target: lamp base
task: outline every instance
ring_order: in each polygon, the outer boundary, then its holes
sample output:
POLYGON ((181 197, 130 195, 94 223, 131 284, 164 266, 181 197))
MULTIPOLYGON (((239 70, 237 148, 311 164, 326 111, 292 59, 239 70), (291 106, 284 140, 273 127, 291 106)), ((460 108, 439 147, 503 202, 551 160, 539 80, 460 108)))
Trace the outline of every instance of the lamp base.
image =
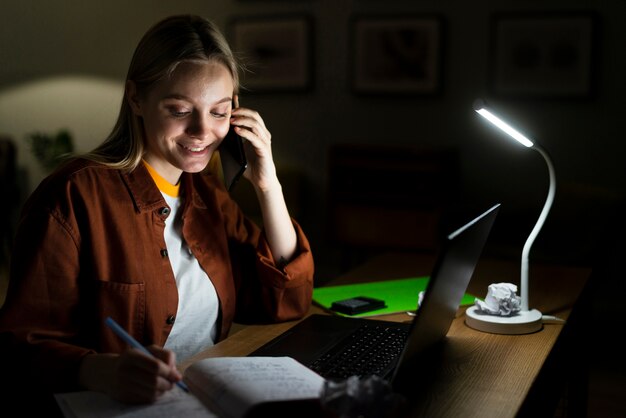
POLYGON ((528 334, 541 330, 543 325, 541 312, 535 309, 519 312, 516 316, 506 317, 490 315, 477 312, 477 306, 471 306, 466 311, 466 318, 465 323, 470 327, 483 332, 501 334, 528 334))

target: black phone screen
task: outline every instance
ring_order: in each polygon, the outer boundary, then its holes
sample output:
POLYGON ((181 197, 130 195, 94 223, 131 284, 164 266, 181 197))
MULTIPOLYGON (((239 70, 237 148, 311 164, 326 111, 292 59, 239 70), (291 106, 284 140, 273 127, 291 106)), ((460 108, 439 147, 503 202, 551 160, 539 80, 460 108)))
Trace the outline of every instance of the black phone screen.
POLYGON ((247 162, 244 151, 242 138, 236 134, 231 126, 227 135, 223 140, 218 149, 219 149, 220 159, 226 188, 231 191, 247 167, 247 162))

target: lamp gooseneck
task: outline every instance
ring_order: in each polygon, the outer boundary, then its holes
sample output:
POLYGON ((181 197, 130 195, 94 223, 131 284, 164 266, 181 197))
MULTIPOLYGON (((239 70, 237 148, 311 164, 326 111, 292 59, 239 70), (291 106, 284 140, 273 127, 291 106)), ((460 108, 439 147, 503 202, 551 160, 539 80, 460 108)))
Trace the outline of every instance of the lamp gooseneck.
POLYGON ((555 197, 556 185, 556 180, 554 167, 551 159, 547 151, 535 143, 531 148, 539 152, 545 160, 549 171, 549 188, 547 197, 545 203, 537 221, 526 241, 522 251, 521 268, 521 296, 521 308, 524 312, 529 310, 529 303, 528 299, 529 291, 529 254, 535 239, 541 230, 550 210, 555 197))

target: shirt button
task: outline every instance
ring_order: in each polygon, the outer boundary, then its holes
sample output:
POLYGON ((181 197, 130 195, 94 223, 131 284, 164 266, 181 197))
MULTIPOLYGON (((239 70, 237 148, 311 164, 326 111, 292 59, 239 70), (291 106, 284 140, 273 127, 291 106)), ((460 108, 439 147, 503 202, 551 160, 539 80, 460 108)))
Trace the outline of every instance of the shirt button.
POLYGON ((168 250, 166 249, 162 249, 161 248, 160 253, 163 258, 167 258, 168 256, 168 250))
POLYGON ((175 316, 173 315, 169 315, 166 320, 166 324, 170 325, 174 324, 175 320, 175 316))
POLYGON ((170 213, 171 211, 169 207, 164 207, 160 208, 158 213, 162 216, 167 217, 170 213))

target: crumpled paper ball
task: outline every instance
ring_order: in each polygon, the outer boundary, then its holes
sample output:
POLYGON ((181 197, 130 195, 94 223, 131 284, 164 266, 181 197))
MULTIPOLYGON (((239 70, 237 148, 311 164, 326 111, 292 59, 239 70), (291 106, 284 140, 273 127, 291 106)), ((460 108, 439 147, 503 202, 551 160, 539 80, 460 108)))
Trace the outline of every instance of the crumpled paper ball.
POLYGON ((509 283, 495 283, 488 286, 488 292, 484 301, 475 298, 475 304, 478 312, 492 315, 505 316, 511 316, 520 311, 521 309, 521 298, 516 295, 517 289, 516 285, 509 283))
POLYGON ((389 383, 378 376, 373 376, 360 378, 356 376, 352 376, 344 380, 335 381, 327 380, 323 388, 320 401, 325 411, 333 417, 342 418, 394 418, 401 411, 406 401, 403 396, 394 392, 389 383))

